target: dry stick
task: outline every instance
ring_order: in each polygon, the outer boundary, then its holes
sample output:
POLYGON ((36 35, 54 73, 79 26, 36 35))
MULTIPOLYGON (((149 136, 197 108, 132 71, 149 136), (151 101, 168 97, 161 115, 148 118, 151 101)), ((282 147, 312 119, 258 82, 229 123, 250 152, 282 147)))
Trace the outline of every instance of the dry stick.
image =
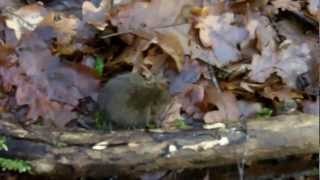
POLYGON ((100 36, 100 38, 105 39, 110 38, 116 36, 118 36, 124 34, 133 33, 133 31, 127 31, 125 32, 120 32, 108 34, 109 35, 100 36))
MULTIPOLYGON (((84 176, 97 177, 110 176, 120 174, 137 174, 155 171, 169 170, 189 168, 200 168, 212 166, 219 166, 231 164, 235 164, 243 156, 241 148, 245 143, 247 151, 246 160, 250 162, 265 159, 270 159, 293 155, 315 153, 319 153, 319 124, 318 117, 304 114, 291 114, 278 116, 266 119, 256 119, 248 122, 248 132, 249 136, 247 141, 232 138, 233 131, 205 130, 201 130, 169 132, 160 132, 156 133, 140 131, 120 131, 109 134, 103 134, 99 132, 89 131, 62 131, 49 130, 43 127, 31 126, 26 129, 15 123, 14 119, 8 119, 2 118, 0 122, 0 134, 8 137, 6 141, 10 151, 1 151, 0 155, 28 160, 32 166, 35 174, 43 174, 71 176, 84 176), (207 144, 218 140, 225 136, 231 139, 229 145, 217 145, 209 148, 205 148, 206 143, 207 144), (106 148, 100 150, 92 148, 104 141, 106 148), (202 148, 190 148, 192 147, 204 147, 202 148), (169 147, 177 147, 173 149, 169 147)), ((228 129, 233 129, 232 126, 228 129)))
POLYGON ((167 28, 172 27, 183 25, 189 24, 191 23, 177 23, 179 24, 174 24, 170 25, 160 26, 147 28, 143 28, 135 30, 131 30, 122 32, 118 32, 109 34, 108 35, 100 36, 100 38, 105 39, 121 35, 126 34, 132 33, 135 34, 140 37, 143 38, 148 39, 145 37, 140 36, 137 34, 139 31, 148 30, 154 30, 167 28))
POLYGON ((223 95, 219 93, 222 93, 222 91, 219 85, 217 78, 216 79, 214 68, 212 67, 213 66, 208 64, 208 67, 210 76, 211 82, 217 89, 219 94, 221 95, 223 95))

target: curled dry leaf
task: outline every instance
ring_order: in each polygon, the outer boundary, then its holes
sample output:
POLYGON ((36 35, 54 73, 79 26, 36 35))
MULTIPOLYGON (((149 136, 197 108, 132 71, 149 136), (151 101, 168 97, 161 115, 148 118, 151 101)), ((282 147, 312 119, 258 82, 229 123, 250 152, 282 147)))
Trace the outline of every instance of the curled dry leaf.
POLYGON ((253 55, 253 58, 251 66, 251 71, 249 75, 250 78, 255 81, 263 83, 270 75, 274 72, 273 65, 277 63, 276 56, 271 48, 268 48, 263 50, 261 55, 256 55, 258 54, 253 55))
POLYGON ((277 46, 276 47, 277 38, 278 40, 277 34, 272 25, 271 24, 270 20, 265 16, 258 16, 256 15, 249 19, 249 21, 247 27, 249 29, 250 35, 250 39, 256 39, 257 42, 256 47, 257 49, 261 51, 265 48, 268 47, 272 49, 273 50, 275 50, 277 46))
POLYGON ((226 65, 236 61, 240 59, 240 53, 237 47, 237 45, 244 41, 249 37, 249 33, 244 27, 240 27, 233 25, 234 21, 234 14, 230 13, 225 13, 219 16, 211 15, 204 17, 200 17, 197 25, 196 26, 199 30, 200 39, 202 43, 205 47, 211 47, 213 50, 215 55, 218 60, 220 65, 226 65))
POLYGON ((201 109, 200 110, 200 106, 204 101, 205 91, 203 85, 190 85, 185 91, 177 96, 177 97, 179 101, 182 105, 182 109, 188 116, 193 118, 196 119, 202 119, 203 117, 203 113, 201 109))
POLYGON ((199 81, 200 77, 206 70, 205 66, 200 64, 199 61, 194 60, 190 59, 186 59, 185 63, 181 72, 177 74, 172 75, 170 82, 169 90, 172 95, 176 95, 179 102, 182 106, 182 110, 188 115, 196 119, 200 119, 203 116, 199 106, 204 100, 204 92, 205 85, 200 83, 196 84, 199 81))
POLYGON ((59 54, 68 55, 73 54, 76 50, 80 50, 84 49, 83 39, 89 39, 93 34, 91 30, 86 26, 84 22, 80 21, 76 16, 70 15, 68 16, 61 13, 51 12, 45 18, 36 30, 41 32, 38 33, 43 33, 43 39, 49 38, 46 36, 52 37, 56 39, 55 44, 56 48, 55 49, 59 54))
POLYGON ((80 35, 76 38, 87 38, 91 36, 92 32, 85 26, 83 22, 79 20, 76 16, 70 15, 68 16, 62 13, 52 12, 48 10, 42 6, 38 4, 31 4, 33 5, 28 5, 16 10, 10 9, 12 8, 7 8, 4 14, 6 17, 6 23, 7 27, 14 30, 15 35, 18 40, 21 39, 23 33, 27 32, 31 32, 36 30, 40 31, 43 35, 42 39, 51 39, 56 38, 57 52, 59 49, 61 54, 72 54, 75 50, 79 48, 75 41, 76 35, 80 35))
POLYGON ((309 92, 307 93, 315 94, 311 92, 315 90, 312 90, 317 87, 318 88, 320 80, 319 78, 320 70, 320 53, 319 38, 317 37, 318 33, 314 32, 315 33, 305 33, 309 28, 304 26, 294 19, 290 20, 285 20, 277 21, 276 26, 279 28, 278 33, 287 39, 291 39, 294 42, 298 44, 306 43, 310 49, 310 53, 311 57, 310 61, 308 61, 309 71, 301 76, 299 77, 303 77, 306 78, 307 85, 309 85, 308 89, 304 90, 309 92))
POLYGON ((298 93, 291 89, 286 87, 274 88, 269 87, 265 87, 263 93, 264 97, 268 98, 272 100, 278 99, 280 101, 290 101, 294 99, 301 99, 303 98, 302 94, 298 93))
POLYGON ((22 34, 28 31, 33 31, 41 22, 47 14, 48 12, 45 8, 38 4, 34 4, 26 6, 25 6, 17 10, 15 10, 11 8, 6 8, 3 14, 7 17, 6 22, 7 27, 14 30, 16 38, 19 40, 21 38, 22 34))
POLYGON ((189 60, 186 60, 183 67, 181 71, 178 75, 174 77, 170 83, 170 93, 173 94, 184 92, 186 89, 194 83, 195 83, 199 80, 201 75, 204 70, 205 67, 195 60, 187 59, 189 60))
POLYGON ((174 59, 178 70, 181 70, 183 64, 185 52, 184 51, 183 45, 180 41, 176 36, 175 34, 169 33, 158 33, 157 36, 157 40, 160 47, 174 59))
POLYGON ((202 61, 212 65, 217 65, 219 64, 212 50, 201 47, 191 36, 189 33, 191 30, 191 24, 184 24, 182 25, 158 29, 155 30, 157 39, 157 44, 167 53, 174 59, 177 65, 178 69, 182 70, 181 69, 182 63, 183 65, 183 60, 185 55, 189 55, 193 59, 199 59, 202 61))
POLYGON ((320 0, 308 0, 308 9, 310 13, 319 17, 320 17, 320 0))
POLYGON ((110 20, 113 25, 118 27, 118 32, 128 32, 151 28, 164 27, 172 25, 177 22, 180 16, 182 9, 186 6, 194 5, 197 3, 193 0, 177 0, 173 1, 161 0, 154 0, 150 1, 137 1, 134 3, 119 6, 116 10, 116 12, 111 13, 111 17, 110 20))
POLYGON ((52 27, 54 31, 57 35, 57 42, 61 44, 64 44, 71 43, 73 37, 77 34, 77 30, 80 25, 80 20, 74 16, 70 15, 71 16, 66 16, 62 14, 56 13, 49 13, 45 18, 41 24, 42 27, 47 27, 45 26, 52 27))
POLYGON ((96 7, 92 2, 88 1, 84 1, 82 5, 82 14, 83 20, 89 24, 93 25, 95 27, 100 30, 104 30, 107 25, 106 21, 107 19, 107 14, 111 8, 112 4, 112 1, 108 0, 102 0, 99 7, 96 7))
POLYGON ((261 55, 254 55, 252 60, 251 71, 249 74, 250 79, 256 81, 262 83, 273 73, 277 73, 283 80, 288 86, 295 88, 296 86, 296 80, 299 75, 308 71, 308 66, 307 64, 310 59, 310 54, 309 56, 310 50, 306 44, 296 45, 285 40, 280 46, 281 47, 279 51, 275 52, 269 47, 263 50, 261 55))
POLYGON ((301 10, 301 3, 300 1, 284 0, 274 0, 271 2, 274 7, 277 8, 281 9, 282 10, 286 10, 298 12, 301 10))
POLYGON ((204 120, 206 123, 210 123, 226 121, 232 121, 239 120, 240 116, 240 114, 236 98, 231 92, 220 92, 215 88, 211 86, 206 91, 206 96, 207 94, 206 100, 207 100, 209 104, 215 105, 218 109, 218 110, 211 111, 207 112, 204 116, 204 120))
POLYGON ((307 100, 303 101, 302 106, 303 104, 303 112, 305 113, 312 114, 318 116, 320 116, 319 109, 320 103, 319 105, 320 100, 319 102, 319 96, 318 96, 316 101, 307 100))

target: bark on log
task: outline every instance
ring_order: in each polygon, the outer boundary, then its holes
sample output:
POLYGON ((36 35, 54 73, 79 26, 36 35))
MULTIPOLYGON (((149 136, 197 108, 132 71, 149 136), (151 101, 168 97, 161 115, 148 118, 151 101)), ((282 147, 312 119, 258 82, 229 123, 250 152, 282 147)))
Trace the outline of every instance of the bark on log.
POLYGON ((0 151, 0 155, 12 158, 24 159, 29 161, 35 174, 76 177, 74 176, 101 177, 120 174, 137 174, 161 170, 191 168, 211 167, 236 163, 244 157, 247 162, 293 155, 315 153, 319 153, 319 117, 305 114, 297 114, 293 115, 282 115, 266 119, 255 119, 247 122, 247 134, 240 131, 233 125, 224 129, 207 130, 203 129, 168 132, 122 131, 111 133, 88 132, 83 130, 71 131, 55 131, 33 126, 25 127, 15 124, 13 120, 2 117, 0 124, 0 134, 7 137, 7 144, 10 151, 0 151))

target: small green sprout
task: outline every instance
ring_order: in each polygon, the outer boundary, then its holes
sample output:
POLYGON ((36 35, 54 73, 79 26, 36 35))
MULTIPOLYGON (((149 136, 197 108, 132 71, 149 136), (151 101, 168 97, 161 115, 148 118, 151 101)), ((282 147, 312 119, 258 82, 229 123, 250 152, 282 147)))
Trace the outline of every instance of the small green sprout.
POLYGON ((98 56, 97 58, 96 56, 95 65, 95 69, 99 76, 101 77, 103 75, 104 71, 104 62, 103 58, 98 56))
POLYGON ((150 122, 146 125, 147 129, 156 129, 157 127, 155 123, 156 122, 151 121, 153 122, 150 122))
POLYGON ((2 136, 0 136, 0 150, 8 151, 8 148, 6 144, 6 138, 2 136))
POLYGON ((190 126, 186 124, 185 120, 181 118, 175 120, 175 124, 176 128, 181 129, 185 129, 190 128, 190 126))
POLYGON ((263 108, 257 113, 257 117, 260 118, 266 118, 271 117, 272 113, 273 113, 272 109, 264 107, 265 108, 263 108))

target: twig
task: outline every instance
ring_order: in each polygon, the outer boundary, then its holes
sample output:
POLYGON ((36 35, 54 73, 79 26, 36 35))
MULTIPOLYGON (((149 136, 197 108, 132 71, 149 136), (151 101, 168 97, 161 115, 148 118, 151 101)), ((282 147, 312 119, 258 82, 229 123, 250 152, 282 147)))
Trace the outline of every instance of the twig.
POLYGON ((121 35, 131 33, 136 34, 140 31, 147 30, 154 30, 166 28, 178 26, 182 25, 191 24, 189 23, 178 23, 180 24, 175 24, 162 26, 154 27, 147 28, 143 28, 135 30, 129 31, 118 32, 102 36, 100 36, 100 38, 105 39, 110 38, 112 37, 121 35))
POLYGON ((217 78, 216 79, 214 68, 212 67, 213 66, 208 64, 208 68, 211 81, 213 85, 217 88, 218 92, 218 93, 222 93, 222 91, 219 85, 217 78))

